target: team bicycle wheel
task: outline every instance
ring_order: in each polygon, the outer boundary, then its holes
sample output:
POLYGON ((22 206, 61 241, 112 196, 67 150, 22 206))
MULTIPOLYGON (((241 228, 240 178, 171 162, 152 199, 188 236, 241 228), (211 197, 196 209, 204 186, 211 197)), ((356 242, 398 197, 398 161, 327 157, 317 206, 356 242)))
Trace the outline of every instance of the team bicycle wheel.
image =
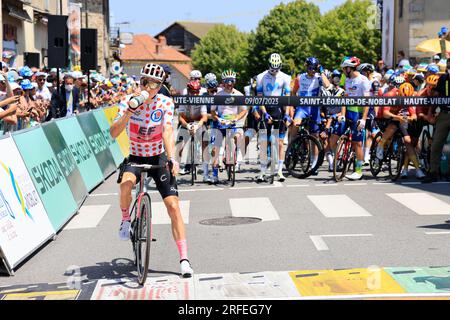
POLYGON ((290 175, 296 178, 300 179, 304 179, 312 175, 319 168, 321 163, 323 163, 324 153, 322 145, 315 137, 308 135, 302 136, 295 139, 288 148, 286 152, 285 161, 286 168, 290 175), (312 168, 312 161, 313 153, 315 148, 317 148, 319 152, 318 159, 316 165, 312 168))
POLYGON ((370 151, 370 170, 373 176, 373 177, 377 177, 380 172, 382 169, 383 161, 379 161, 376 156, 378 146, 382 139, 383 134, 379 131, 373 140, 372 145, 370 151))
POLYGON ((352 149, 351 143, 348 137, 344 135, 338 140, 335 157, 333 171, 333 177, 336 182, 341 182, 346 175, 349 169, 351 162, 355 160, 354 157, 354 153, 352 149))
POLYGON ((133 237, 134 243, 134 249, 138 274, 138 283, 142 286, 146 281, 148 272, 150 256, 150 250, 152 239, 151 201, 148 194, 143 194, 137 199, 136 212, 136 216, 134 224, 134 233, 133 237))
POLYGON ((422 168, 425 172, 429 173, 430 169, 431 151, 431 136, 428 130, 424 130, 421 137, 421 150, 419 155, 419 159, 421 163, 422 168))
POLYGON ((400 177, 404 162, 405 157, 406 149, 402 136, 396 135, 393 140, 390 146, 389 151, 388 161, 389 165, 389 174, 392 181, 396 181, 400 177))

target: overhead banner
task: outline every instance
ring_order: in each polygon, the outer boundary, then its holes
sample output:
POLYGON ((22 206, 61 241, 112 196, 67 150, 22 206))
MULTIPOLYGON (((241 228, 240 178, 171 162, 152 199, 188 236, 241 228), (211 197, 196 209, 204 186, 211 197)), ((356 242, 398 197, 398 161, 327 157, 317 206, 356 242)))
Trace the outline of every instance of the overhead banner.
MULTIPOLYGON (((116 139, 117 143, 118 143, 122 153, 124 157, 128 157, 130 148, 129 138, 126 132, 126 130, 124 130, 116 139)), ((114 106, 112 107, 104 108, 103 111, 110 126, 111 125, 112 125, 114 120, 116 117, 118 113, 118 106, 114 106)))
POLYGON ((68 220, 74 215, 78 208, 72 192, 68 184, 62 169, 58 163, 60 161, 56 156, 51 146, 47 140, 45 133, 41 127, 37 127, 30 130, 20 131, 14 134, 13 137, 19 150, 23 160, 30 174, 40 196, 55 231, 59 231, 68 220))
POLYGON ((57 122, 56 123, 60 131, 65 134, 62 135, 74 158, 88 191, 92 190, 102 182, 104 178, 102 171, 99 165, 83 131, 78 121, 74 116, 57 122))
POLYGON ((326 96, 316 97, 281 96, 273 97, 251 96, 174 96, 173 100, 176 105, 225 105, 266 106, 266 108, 288 106, 316 106, 320 107, 353 106, 362 107, 385 106, 445 106, 450 105, 450 97, 324 97, 326 96))
POLYGON ((116 168, 123 162, 124 157, 116 140, 112 139, 111 135, 110 134, 110 126, 103 111, 101 110, 95 110, 93 112, 102 133, 106 142, 107 142, 112 155, 115 162, 116 168))
POLYGON ((55 232, 45 210, 44 206, 42 202, 13 139, 9 138, 0 139, 0 150, 8 151, 0 153, 0 247, 10 268, 16 267, 19 263, 53 236, 55 232))
MULTIPOLYGON (((49 123, 45 123, 42 127, 49 143, 50 144, 57 159, 62 172, 64 175, 71 190, 78 207, 80 206, 85 199, 88 193, 87 189, 76 162, 71 151, 65 141, 55 121, 49 123)), ((70 135, 73 133, 68 131, 64 135, 70 135)))
POLYGON ((104 136, 99 126, 93 113, 89 111, 88 113, 84 113, 77 116, 77 119, 83 131, 101 169, 104 177, 107 177, 117 169, 113 156, 109 148, 109 142, 104 136))

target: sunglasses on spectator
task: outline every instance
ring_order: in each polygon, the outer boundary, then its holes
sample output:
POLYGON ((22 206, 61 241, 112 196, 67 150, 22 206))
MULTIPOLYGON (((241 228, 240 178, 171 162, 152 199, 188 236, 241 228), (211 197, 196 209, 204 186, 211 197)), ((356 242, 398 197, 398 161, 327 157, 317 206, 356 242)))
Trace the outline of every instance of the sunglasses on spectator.
POLYGON ((141 86, 148 87, 153 90, 158 88, 159 86, 160 88, 161 83, 151 81, 147 79, 140 79, 142 80, 140 82, 141 86))
POLYGON ((40 82, 45 82, 46 81, 45 78, 38 78, 37 81, 40 82))

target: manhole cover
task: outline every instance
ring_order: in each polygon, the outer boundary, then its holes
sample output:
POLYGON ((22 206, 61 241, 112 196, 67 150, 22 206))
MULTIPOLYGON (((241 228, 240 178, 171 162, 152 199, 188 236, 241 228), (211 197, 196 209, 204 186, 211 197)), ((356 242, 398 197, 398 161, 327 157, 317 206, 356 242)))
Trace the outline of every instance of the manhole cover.
POLYGON ((211 219, 200 221, 200 224, 204 225, 221 226, 231 226, 238 225, 253 224, 258 223, 262 221, 263 220, 258 218, 242 217, 225 217, 223 218, 219 218, 211 219))

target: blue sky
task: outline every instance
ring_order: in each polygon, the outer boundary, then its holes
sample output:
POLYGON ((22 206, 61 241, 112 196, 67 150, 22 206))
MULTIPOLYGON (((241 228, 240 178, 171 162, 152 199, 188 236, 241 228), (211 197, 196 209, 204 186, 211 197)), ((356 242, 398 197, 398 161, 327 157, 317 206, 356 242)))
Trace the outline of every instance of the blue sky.
MULTIPOLYGON (((130 1, 118 0, 110 0, 110 8, 112 16, 112 27, 115 23, 130 22, 130 25, 125 25, 121 26, 121 30, 135 33, 135 34, 146 33, 153 36, 163 30, 175 21, 186 21, 219 22, 229 24, 234 24, 242 31, 248 32, 256 28, 260 19, 267 15, 271 9, 282 2, 287 3, 292 1, 270 0, 149 0, 130 1)), ((317 0, 319 1, 308 1, 313 2, 320 7, 322 13, 327 11, 345 2, 345 0, 317 0)))

